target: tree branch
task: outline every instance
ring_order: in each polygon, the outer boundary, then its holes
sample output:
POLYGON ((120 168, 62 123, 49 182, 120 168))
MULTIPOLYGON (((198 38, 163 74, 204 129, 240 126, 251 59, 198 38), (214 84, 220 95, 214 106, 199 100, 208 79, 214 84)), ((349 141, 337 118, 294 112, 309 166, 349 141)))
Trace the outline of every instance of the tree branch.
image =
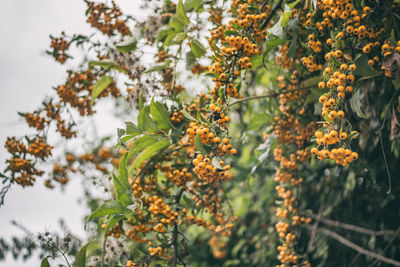
POLYGON ((314 214, 308 214, 306 215, 321 222, 327 225, 337 227, 356 232, 373 236, 391 235, 395 235, 395 231, 389 230, 374 231, 363 227, 353 225, 332 220, 322 217, 318 217, 318 215, 314 214))
MULTIPOLYGON (((323 234, 337 240, 339 242, 363 255, 374 258, 383 262, 394 265, 395 266, 400 266, 400 262, 392 259, 387 258, 381 255, 371 251, 365 249, 350 241, 346 239, 340 235, 330 230, 323 228, 319 228, 318 231, 323 234)), ((302 226, 310 231, 312 230, 312 226, 306 225, 302 226)))
MULTIPOLYGON (((172 239, 172 243, 174 250, 173 265, 171 265, 175 267, 177 266, 177 262, 179 258, 178 245, 178 224, 179 223, 175 222, 174 227, 172 239)), ((181 197, 184 191, 182 188, 179 193, 177 195, 175 201, 176 199, 176 203, 179 203, 181 197)))
MULTIPOLYGON (((386 254, 385 253, 387 250, 391 245, 397 236, 400 232, 400 226, 392 237, 391 239, 385 247, 382 253, 382 254, 386 254)), ((375 260, 372 264, 367 267, 373 267, 378 261, 379 260, 375 260)))
POLYGON ((307 248, 307 252, 311 252, 312 248, 315 238, 318 227, 321 219, 322 207, 322 205, 319 211, 318 215, 315 216, 315 222, 313 226, 313 231, 312 229, 311 235, 307 248))
POLYGON ((266 98, 270 98, 278 96, 282 94, 299 91, 315 87, 316 86, 308 86, 304 87, 290 90, 284 90, 280 92, 267 94, 263 95, 255 96, 251 96, 236 100, 228 105, 230 106, 234 105, 238 103, 247 101, 252 100, 266 98))
POLYGON ((262 29, 266 28, 269 22, 272 18, 275 12, 280 8, 281 8, 281 6, 283 2, 283 0, 279 0, 279 1, 276 5, 271 11, 270 15, 268 17, 264 22, 261 27, 261 29, 262 29))

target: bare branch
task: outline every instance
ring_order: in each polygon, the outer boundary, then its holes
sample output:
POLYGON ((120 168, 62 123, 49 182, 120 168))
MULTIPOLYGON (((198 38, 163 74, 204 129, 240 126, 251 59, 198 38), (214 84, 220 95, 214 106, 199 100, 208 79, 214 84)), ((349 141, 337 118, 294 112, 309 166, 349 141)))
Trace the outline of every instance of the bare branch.
MULTIPOLYGON (((336 240, 346 246, 354 250, 363 255, 374 258, 380 261, 396 266, 400 266, 400 262, 392 259, 387 258, 381 255, 371 251, 365 249, 350 241, 346 239, 340 235, 330 230, 323 228, 319 228, 318 231, 319 232, 336 240)), ((308 225, 304 225, 303 227, 311 231, 313 227, 308 225)))
MULTIPOLYGON (((400 232, 400 226, 392 237, 391 239, 385 247, 382 253, 382 254, 386 254, 385 253, 387 250, 391 245, 397 236, 400 232)), ((379 260, 375 260, 372 264, 367 267, 373 267, 378 261, 379 260)))
POLYGON ((230 106, 234 105, 238 103, 247 101, 252 100, 266 98, 272 98, 278 96, 282 94, 299 91, 315 87, 313 86, 308 86, 304 87, 295 89, 288 90, 284 90, 280 92, 267 94, 263 95, 255 96, 251 96, 236 100, 228 105, 230 106))
POLYGON ((327 225, 337 227, 356 232, 373 236, 391 235, 395 235, 395 231, 389 230, 374 231, 366 228, 337 221, 336 221, 322 217, 318 217, 318 215, 314 214, 309 214, 307 213, 308 216, 321 222, 327 225))

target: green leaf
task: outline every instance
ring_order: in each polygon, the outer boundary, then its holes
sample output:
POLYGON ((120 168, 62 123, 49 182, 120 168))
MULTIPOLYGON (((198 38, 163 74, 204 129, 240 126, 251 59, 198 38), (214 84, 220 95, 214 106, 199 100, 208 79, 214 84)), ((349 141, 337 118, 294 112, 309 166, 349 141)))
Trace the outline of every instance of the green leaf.
POLYGON ((186 53, 186 70, 191 70, 192 66, 196 63, 196 58, 194 54, 193 55, 192 51, 190 51, 186 53))
POLYGON ((250 131, 256 129, 261 129, 263 125, 264 126, 267 126, 270 122, 270 115, 269 115, 265 113, 261 114, 258 114, 253 117, 250 121, 247 127, 247 131, 250 131))
POLYGON ((187 12, 192 10, 193 9, 195 10, 201 6, 202 2, 201 0, 186 0, 184 4, 184 10, 187 12))
MULTIPOLYGON (((167 40, 168 38, 168 37, 175 33, 183 32, 183 28, 184 24, 180 21, 176 15, 173 15, 170 20, 168 25, 174 29, 174 32, 170 33, 168 33, 167 40)), ((165 40, 164 43, 164 45, 168 45, 169 44, 165 44, 166 42, 165 40)), ((171 40, 174 37, 170 37, 171 40)))
POLYGON ((170 64, 172 61, 169 59, 164 62, 159 64, 154 65, 154 66, 146 70, 145 73, 148 73, 162 70, 163 69, 168 68, 170 64))
POLYGON ((268 29, 268 32, 280 38, 280 39, 284 39, 284 34, 282 26, 282 18, 281 16, 279 20, 272 28, 268 29))
POLYGON ((225 31, 224 31, 223 35, 226 36, 238 36, 239 34, 239 32, 237 31, 231 30, 227 30, 225 31))
POLYGON ((139 111, 141 111, 142 110, 144 106, 144 102, 142 94, 142 92, 139 97, 138 106, 139 111))
POLYGON ((253 65, 254 68, 260 66, 262 63, 263 59, 262 55, 253 55, 252 57, 251 55, 250 61, 253 65))
POLYGON ((392 83, 394 87, 396 90, 400 89, 400 81, 398 80, 392 80, 392 83))
POLYGON ((202 142, 201 141, 200 136, 198 133, 195 138, 195 143, 196 149, 204 155, 207 155, 208 154, 204 147, 202 142))
MULTIPOLYGON (((281 26, 284 27, 288 24, 289 19, 292 13, 292 11, 288 11, 288 12, 283 13, 281 17, 282 18, 281 21, 281 26)), ((286 4, 285 7, 287 6, 286 4)))
POLYGON ((302 0, 298 0, 294 2, 289 4, 288 6, 291 10, 292 9, 302 0))
POLYGON ((118 170, 118 177, 120 181, 123 185, 124 187, 129 188, 130 188, 130 185, 128 179, 128 172, 126 166, 126 162, 127 154, 129 153, 124 153, 120 160, 118 170))
POLYGON ((206 49, 204 47, 200 42, 196 40, 192 40, 190 46, 191 46, 191 50, 195 57, 198 58, 202 56, 206 53, 206 49))
POLYGON ((332 124, 334 122, 328 117, 330 116, 326 115, 323 117, 325 121, 329 124, 332 124))
POLYGON ((130 211, 130 210, 124 207, 119 201, 113 200, 114 201, 109 201, 105 203, 100 206, 93 212, 89 218, 89 220, 91 220, 95 218, 100 217, 107 215, 116 214, 124 214, 130 211))
POLYGON ((282 39, 275 37, 276 38, 266 41, 265 46, 264 55, 263 60, 266 61, 268 60, 268 53, 272 50, 276 48, 281 44, 285 42, 282 39))
POLYGON ((156 40, 162 42, 169 34, 174 32, 173 28, 169 25, 165 25, 158 30, 156 40))
POLYGON ((105 230, 104 228, 105 234, 120 221, 125 217, 123 216, 113 216, 113 215, 109 217, 107 223, 105 230))
POLYGON ((126 128, 126 134, 131 136, 135 136, 141 134, 140 130, 137 127, 134 123, 130 122, 125 122, 126 128))
POLYGON ((114 188, 115 186, 116 196, 117 200, 121 202, 124 206, 128 206, 132 204, 133 203, 131 198, 128 192, 130 193, 131 190, 129 189, 130 187, 127 188, 125 187, 120 179, 114 175, 113 174, 114 188))
POLYGON ((190 21, 186 15, 186 14, 182 0, 179 0, 176 9, 176 14, 178 19, 186 26, 190 23, 190 21))
POLYGON ((96 82, 93 88, 91 101, 91 105, 93 105, 96 98, 106 89, 109 84, 113 81, 111 77, 107 76, 103 76, 98 80, 96 82))
POLYGON ((115 64, 112 60, 106 59, 108 60, 103 60, 89 61, 89 67, 98 66, 99 66, 104 69, 105 69, 115 66, 115 64))
POLYGON ((368 56, 364 54, 362 54, 356 58, 355 63, 357 67, 357 68, 354 72, 355 76, 356 75, 362 76, 357 80, 363 80, 367 79, 381 75, 381 73, 373 68, 368 64, 368 60, 369 60, 368 56))
MULTIPOLYGON (((135 156, 139 153, 143 151, 145 148, 158 141, 160 141, 161 137, 158 135, 145 135, 135 140, 128 153, 127 157, 126 162, 128 162, 135 156)), ((129 172, 131 171, 130 169, 129 172)))
POLYGON ((154 100, 153 99, 150 105, 150 113, 153 119, 156 123, 159 129, 165 130, 169 130, 173 125, 170 119, 169 113, 165 107, 160 103, 158 102, 154 102, 154 100))
POLYGON ((358 137, 359 135, 359 133, 355 131, 355 132, 352 133, 348 135, 347 140, 350 140, 358 137))
POLYGON ((163 149, 169 146, 169 144, 170 144, 168 140, 165 139, 153 144, 148 147, 137 156, 133 164, 133 168, 138 169, 142 164, 143 163, 148 160, 155 156, 155 155, 163 149))
POLYGON ((182 43, 183 39, 184 41, 187 35, 186 32, 181 32, 177 34, 176 34, 173 39, 172 41, 174 44, 178 44, 182 43))
POLYGON ((126 52, 134 51, 137 47, 137 40, 133 38, 131 38, 129 39, 124 41, 117 44, 116 46, 118 50, 119 51, 123 53, 128 53, 126 52))
POLYGON ((182 110, 183 112, 183 116, 189 120, 192 121, 198 121, 197 119, 192 116, 184 109, 182 110))
POLYGON ((76 256, 74 261, 72 265, 74 267, 85 267, 86 265, 86 255, 87 249, 90 244, 90 242, 88 242, 80 249, 76 256))
POLYGON ((265 143, 261 145, 261 147, 256 150, 264 150, 264 151, 258 158, 259 162, 263 162, 267 159, 270 154, 270 152, 274 150, 274 149, 277 145, 277 136, 273 134, 269 135, 267 140, 265 143))
POLYGON ((355 112, 358 117, 363 118, 365 119, 366 117, 364 113, 362 112, 361 107, 362 106, 361 101, 361 91, 359 88, 353 95, 351 99, 350 100, 350 105, 353 111, 354 112, 355 112))
POLYGON ((43 258, 45 259, 42 259, 40 267, 50 267, 50 265, 47 258, 43 258))
POLYGON ((157 125, 150 116, 149 113, 149 108, 150 107, 146 106, 139 112, 138 119, 138 127, 141 132, 148 132, 150 133, 158 131, 158 129, 157 125))

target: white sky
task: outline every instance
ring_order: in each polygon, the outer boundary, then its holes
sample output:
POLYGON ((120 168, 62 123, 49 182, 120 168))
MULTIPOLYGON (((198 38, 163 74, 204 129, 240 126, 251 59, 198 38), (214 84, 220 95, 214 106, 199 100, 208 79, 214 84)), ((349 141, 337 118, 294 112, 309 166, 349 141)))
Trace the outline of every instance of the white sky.
MULTIPOLYGON (((25 124, 18 121, 17 111, 32 111, 39 106, 44 96, 53 94, 52 86, 62 84, 66 77, 65 70, 72 65, 61 66, 48 56, 44 55, 44 51, 50 46, 49 34, 56 36, 64 30, 67 34, 78 33, 86 33, 93 32, 86 23, 84 14, 86 7, 82 0, 42 0, 38 1, 2 0, 0 11, 0 152, 0 169, 4 170, 4 160, 8 155, 3 146, 7 136, 20 136, 32 131, 25 124)), ((77 204, 77 200, 81 195, 81 181, 74 179, 69 183, 64 193, 60 189, 50 190, 43 187, 43 180, 39 179, 34 186, 23 189, 15 185, 6 196, 5 205, 0 208, 0 236, 7 237, 23 233, 9 223, 13 219, 21 223, 34 232, 49 230, 59 230, 58 223, 58 218, 64 218, 70 229, 80 237, 84 237, 83 222, 85 207, 77 204)), ((110 111, 107 107, 96 115, 96 122, 100 127, 100 134, 105 133, 115 134, 119 122, 110 121, 110 111)), ((137 0, 117 0, 116 2, 125 13, 134 14, 137 9, 137 0)), ((0 262, 0 266, 14 267, 21 266, 40 266, 39 261, 36 257, 27 262, 14 262, 10 258, 5 262, 0 262)))

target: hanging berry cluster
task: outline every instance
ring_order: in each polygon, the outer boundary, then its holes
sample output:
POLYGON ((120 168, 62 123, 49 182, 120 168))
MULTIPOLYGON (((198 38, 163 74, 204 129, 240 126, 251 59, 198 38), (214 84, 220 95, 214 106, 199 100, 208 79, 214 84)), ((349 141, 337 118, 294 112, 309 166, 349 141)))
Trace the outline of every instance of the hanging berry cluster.
MULTIPOLYGON (((373 76, 381 75, 378 70, 382 70, 385 76, 392 77, 392 70, 385 62, 393 53, 397 53, 400 49, 397 41, 393 39, 393 35, 386 31, 384 25, 387 18, 382 17, 387 11, 351 1, 336 1, 322 0, 318 2, 317 9, 307 14, 302 21, 302 26, 313 32, 308 35, 308 45, 315 54, 302 58, 302 62, 310 72, 317 71, 322 71, 323 80, 319 82, 318 87, 327 90, 319 99, 323 106, 321 115, 325 121, 322 128, 315 132, 315 139, 318 146, 311 151, 321 160, 330 159, 342 166, 347 166, 358 158, 357 152, 352 151, 350 145, 351 140, 358 137, 358 131, 351 131, 351 126, 347 120, 348 116, 345 111, 347 97, 352 94, 354 85, 359 85, 358 81, 368 78, 362 73, 369 73, 373 76), (326 45, 326 49, 321 49, 322 44, 326 45), (352 44, 357 44, 354 49, 352 44)), ((399 11, 399 2, 390 1, 394 12, 399 11)))
POLYGON ((215 84, 214 88, 209 92, 219 104, 225 103, 228 96, 236 98, 240 98, 239 90, 235 86, 235 82, 240 76, 241 71, 247 69, 251 69, 253 65, 250 61, 251 56, 260 54, 262 52, 261 41, 265 39, 266 35, 266 29, 263 29, 263 25, 270 11, 270 6, 265 4, 264 1, 233 1, 230 11, 234 15, 227 25, 217 25, 218 27, 210 32, 211 36, 208 41, 212 50, 215 51, 214 57, 214 61, 209 67, 209 72, 216 77, 212 79, 215 84), (249 8, 250 6, 255 8, 249 8))
POLYGON ((108 7, 103 3, 97 3, 88 1, 88 15, 87 22, 93 27, 98 29, 104 34, 109 36, 114 35, 116 31, 122 35, 130 35, 131 33, 128 26, 126 24, 126 19, 122 17, 122 13, 116 5, 114 1, 112 1, 112 7, 108 7))
MULTIPOLYGON (((81 116, 86 116, 94 114, 91 107, 91 96, 94 84, 99 77, 90 70, 83 72, 70 72, 66 83, 57 87, 58 99, 51 99, 42 103, 42 107, 31 113, 19 113, 25 120, 29 127, 34 128, 37 132, 33 137, 27 136, 17 139, 16 137, 8 138, 5 147, 12 156, 7 162, 8 166, 5 170, 10 173, 10 179, 24 186, 32 186, 37 176, 42 176, 44 171, 38 169, 37 164, 50 156, 52 147, 46 143, 48 129, 53 122, 56 126, 56 130, 60 135, 66 139, 70 139, 76 136, 76 132, 73 130, 74 124, 72 117, 69 113, 70 108, 77 110, 81 116)), ((120 96, 119 90, 113 82, 98 96, 105 97, 110 94, 114 97, 120 96)), ((60 176, 60 168, 56 168, 53 172, 60 176)), ((45 183, 52 187, 47 179, 45 183)))
POLYGON ((69 56, 66 53, 70 45, 70 43, 62 37, 57 37, 59 38, 52 38, 51 44, 50 47, 54 49, 53 50, 51 53, 56 60, 62 64, 67 60, 69 56))

